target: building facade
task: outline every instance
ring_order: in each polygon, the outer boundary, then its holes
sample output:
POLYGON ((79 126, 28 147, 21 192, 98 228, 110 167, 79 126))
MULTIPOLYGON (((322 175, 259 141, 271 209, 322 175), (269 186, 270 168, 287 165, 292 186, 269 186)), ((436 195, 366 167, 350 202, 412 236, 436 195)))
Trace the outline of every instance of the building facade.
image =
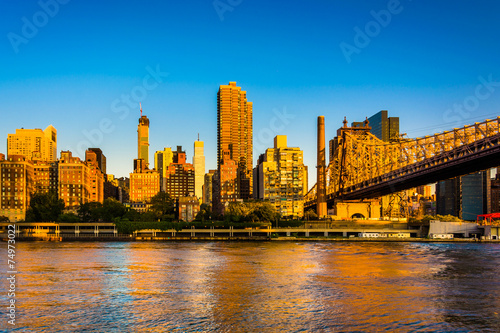
POLYGON ((269 201, 273 204, 281 215, 296 218, 302 217, 304 212, 304 196, 307 189, 307 171, 303 163, 303 153, 300 148, 292 147, 287 147, 287 139, 285 135, 277 135, 274 140, 274 148, 270 148, 266 150, 265 154, 260 155, 257 166, 254 170, 254 197, 258 199, 269 201))
POLYGON ((209 170, 209 172, 204 175, 203 196, 203 200, 201 201, 205 204, 211 205, 212 207, 213 195, 212 197, 213 189, 213 177, 217 170, 209 170))
POLYGON ((155 169, 159 172, 160 178, 160 187, 161 191, 165 192, 166 190, 166 178, 168 166, 173 162, 173 153, 171 148, 169 147, 165 147, 163 151, 156 151, 155 156, 155 169))
POLYGON ((173 152, 173 162, 168 166, 166 174, 166 192, 173 198, 177 198, 195 193, 195 171, 193 165, 186 162, 186 155, 185 151, 182 151, 182 146, 177 146, 177 150, 173 152))
POLYGON ((241 87, 237 87, 235 82, 229 82, 229 85, 221 85, 218 92, 217 133, 217 161, 222 193, 220 193, 221 206, 230 201, 234 201, 238 199, 247 199, 252 197, 252 190, 253 138, 252 117, 253 107, 252 102, 247 102, 246 92, 241 90, 241 87), (237 172, 233 174, 233 167, 227 167, 233 164, 237 167, 237 172), (228 175, 226 172, 232 172, 228 175))
POLYGON ((145 203, 150 201, 152 197, 153 197, 160 192, 160 178, 159 173, 155 170, 151 170, 147 169, 136 172, 130 173, 130 191, 129 195, 130 201, 136 203, 141 202, 145 203))
POLYGON ((58 188, 59 198, 63 200, 66 208, 69 209, 74 209, 81 204, 87 203, 91 201, 91 171, 89 167, 77 157, 73 157, 71 151, 62 151, 58 166, 58 188))
POLYGON ((113 198, 117 200, 122 203, 128 202, 130 201, 129 194, 130 182, 129 178, 123 177, 119 178, 115 178, 113 174, 106 174, 106 180, 104 184, 104 199, 109 198, 113 198))
POLYGON ((212 179, 212 210, 218 214, 223 214, 226 206, 231 202, 241 200, 238 196, 237 190, 238 182, 236 181, 239 170, 238 171, 238 166, 235 161, 229 158, 229 151, 224 151, 224 156, 217 170, 212 179))
POLYGON ((98 151, 90 149, 86 151, 86 162, 89 169, 90 193, 90 202, 98 202, 102 203, 104 200, 104 192, 105 174, 101 170, 100 165, 104 157, 104 164, 105 162, 105 157, 99 148, 98 151))
POLYGON ((452 215, 468 221, 475 221, 478 215, 491 213, 491 182, 488 170, 446 180, 436 183, 436 213, 440 215, 452 215))
POLYGON ((205 171, 205 165, 204 146, 204 142, 199 140, 194 142, 194 149, 193 164, 195 175, 195 183, 194 181, 195 188, 194 193, 197 198, 199 198, 201 203, 203 196, 203 190, 205 171))
POLYGON ((37 129, 16 129, 16 134, 9 134, 7 140, 7 156, 23 156, 30 160, 36 160, 49 162, 53 162, 57 161, 57 130, 50 124, 45 130, 37 129))
POLYGON ((1 182, 0 193, 0 216, 4 216, 8 217, 10 221, 14 222, 24 220, 30 201, 31 196, 34 192, 34 165, 32 161, 24 156, 16 155, 10 155, 6 160, 3 155, 0 161, 0 178, 1 182))
POLYGON ((195 196, 183 196, 178 198, 176 203, 178 216, 179 220, 187 222, 193 221, 200 210, 200 204, 199 199, 195 196))
POLYGON ((500 212, 500 171, 497 167, 497 171, 494 179, 491 180, 491 213, 496 213, 500 212))
POLYGON ((107 173, 106 168, 106 158, 101 149, 99 148, 88 148, 88 151, 93 152, 95 155, 95 159, 97 163, 97 165, 102 173, 102 174, 106 174, 107 173))
POLYGON ((54 162, 34 161, 34 188, 35 192, 40 193, 45 193, 54 192, 58 195, 58 162, 54 162))

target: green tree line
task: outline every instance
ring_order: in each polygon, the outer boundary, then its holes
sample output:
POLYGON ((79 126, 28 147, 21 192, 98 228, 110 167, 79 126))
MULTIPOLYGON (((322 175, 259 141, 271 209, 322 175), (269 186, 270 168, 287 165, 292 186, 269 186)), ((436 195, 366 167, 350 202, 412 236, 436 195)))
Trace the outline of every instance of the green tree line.
MULTIPOLYGON (((106 198, 103 203, 95 202, 90 202, 82 204, 78 207, 75 213, 64 211, 64 203, 54 191, 50 193, 35 193, 31 198, 30 206, 27 211, 25 222, 111 222, 115 223, 120 233, 128 234, 141 229, 160 229, 160 230, 189 228, 193 226, 197 228, 207 228, 211 227, 224 228, 232 226, 237 228, 267 226, 279 221, 280 217, 272 203, 259 201, 237 202, 230 202, 226 208, 224 216, 213 215, 211 206, 204 204, 200 205, 200 211, 193 222, 176 221, 174 206, 174 201, 168 193, 160 192, 150 200, 150 208, 145 212, 139 212, 134 209, 125 206, 114 198, 106 198)), ((290 226, 298 226, 303 222, 297 221, 282 221, 278 224, 283 227, 290 226)))

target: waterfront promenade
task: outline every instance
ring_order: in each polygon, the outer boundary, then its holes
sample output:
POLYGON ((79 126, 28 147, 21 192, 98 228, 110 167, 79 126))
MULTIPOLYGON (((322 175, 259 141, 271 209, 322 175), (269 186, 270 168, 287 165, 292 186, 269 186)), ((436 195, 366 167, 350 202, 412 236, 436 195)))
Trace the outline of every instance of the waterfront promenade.
MULTIPOLYGON (((107 222, 85 223, 19 222, 15 223, 16 239, 23 240, 72 241, 76 240, 87 241, 160 241, 183 240, 201 241, 220 240, 230 241, 245 240, 314 240, 337 241, 452 241, 471 241, 482 240, 486 241, 491 239, 484 227, 478 226, 480 233, 472 235, 470 234, 456 235, 460 237, 448 240, 438 239, 428 239, 428 226, 389 221, 309 221, 298 227, 276 227, 270 226, 249 228, 221 227, 208 226, 204 228, 197 228, 193 226, 179 230, 171 229, 164 230, 156 229, 148 229, 136 231, 131 234, 120 234, 114 224, 107 222)), ((0 239, 7 239, 7 228, 10 223, 0 223, 0 239)))

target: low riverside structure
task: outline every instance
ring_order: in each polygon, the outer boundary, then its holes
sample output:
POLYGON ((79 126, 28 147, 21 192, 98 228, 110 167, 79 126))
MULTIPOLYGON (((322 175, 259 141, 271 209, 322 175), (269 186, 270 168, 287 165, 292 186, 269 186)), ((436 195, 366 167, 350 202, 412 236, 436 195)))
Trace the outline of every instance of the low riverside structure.
POLYGON ((84 238, 86 237, 101 238, 118 237, 118 232, 114 223, 104 222, 77 223, 51 222, 18 222, 14 223, 2 222, 0 225, 0 235, 2 239, 6 237, 8 225, 14 224, 15 226, 16 237, 25 238, 56 240, 62 238, 84 238))
POLYGON ((438 238, 442 239, 453 238, 481 238, 491 240, 497 240, 499 226, 483 225, 473 222, 468 222, 464 221, 460 222, 444 222, 431 219, 429 227, 429 238, 438 238))
MULTIPOLYGON (((99 222, 80 223, 28 222, 19 222, 15 223, 17 237, 37 239, 54 239, 67 240, 97 238, 102 239, 119 238, 156 240, 171 239, 259 239, 282 237, 335 238, 342 238, 357 237, 359 233, 375 233, 387 235, 394 235, 405 233, 412 237, 420 236, 417 230, 409 230, 406 223, 393 223, 386 221, 381 221, 376 223, 341 221, 309 221, 301 226, 295 228, 278 226, 274 227, 268 226, 249 228, 237 228, 232 226, 224 228, 211 227, 199 228, 190 227, 179 230, 172 229, 166 230, 142 230, 134 232, 132 236, 118 234, 118 230, 113 223, 99 222)), ((0 235, 2 239, 6 238, 8 225, 14 223, 2 222, 0 226, 0 235)))
POLYGON ((157 229, 153 230, 142 230, 135 232, 133 236, 139 239, 150 240, 177 239, 175 238, 187 239, 209 239, 214 238, 216 239, 221 237, 225 239, 254 239, 287 237, 310 238, 347 238, 358 237, 359 234, 381 235, 385 235, 385 238, 404 238, 417 237, 417 231, 412 232, 406 229, 401 230, 387 229, 382 228, 376 229, 370 229, 368 233, 364 232, 369 229, 361 229, 362 233, 355 229, 349 229, 341 228, 337 229, 323 228, 314 229, 304 228, 279 228, 267 227, 238 229, 231 227, 223 229, 217 229, 213 227, 205 229, 195 229, 194 227, 190 229, 184 229, 179 231, 173 230, 161 230, 157 229))
POLYGON ((466 222, 448 222, 432 221, 429 234, 422 234, 422 229, 413 229, 405 223, 392 223, 388 221, 362 221, 308 221, 299 227, 293 227, 267 226, 248 228, 206 226, 197 228, 193 226, 179 230, 171 229, 166 230, 154 229, 139 230, 131 234, 119 234, 114 223, 104 222, 76 223, 32 222, 0 223, 0 239, 8 239, 8 225, 15 225, 16 238, 31 240, 111 240, 118 241, 139 240, 262 240, 266 239, 287 240, 301 239, 306 240, 343 240, 410 241, 414 240, 421 241, 464 241, 485 240, 498 241, 498 227, 492 226, 484 226, 466 222))

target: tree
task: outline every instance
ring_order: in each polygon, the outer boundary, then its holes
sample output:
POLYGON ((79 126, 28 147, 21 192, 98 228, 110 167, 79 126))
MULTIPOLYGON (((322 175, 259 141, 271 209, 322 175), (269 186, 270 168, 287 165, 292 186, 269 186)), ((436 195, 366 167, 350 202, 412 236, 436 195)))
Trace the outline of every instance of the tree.
POLYGON ((102 216, 103 211, 103 207, 101 203, 97 202, 90 202, 82 204, 78 207, 78 215, 80 219, 80 221, 85 222, 96 222, 100 220, 102 216))
POLYGON ((131 208, 127 208, 125 213, 122 218, 122 220, 131 221, 140 221, 141 219, 141 214, 137 211, 136 210, 131 208))
POLYGON ((254 213, 259 217, 259 221, 268 222, 272 222, 280 218, 280 215, 276 210, 275 206, 268 202, 262 202, 254 209, 254 213))
POLYGON ((0 222, 8 222, 10 221, 8 217, 6 216, 0 215, 0 222))
POLYGON ((108 222, 110 222, 119 217, 120 218, 124 216, 126 212, 126 207, 121 203, 117 200, 113 198, 108 198, 106 199, 105 199, 102 205, 101 217, 103 221, 108 222))
POLYGON ((244 204, 240 202, 229 202, 229 203, 225 210, 224 214, 224 218, 226 221, 239 222, 243 222, 247 215, 247 213, 246 208, 244 204))
POLYGON ((434 216, 430 215, 424 215, 421 220, 417 219, 416 219, 413 221, 427 224, 432 220, 437 220, 443 222, 458 222, 462 221, 461 219, 455 216, 451 215, 444 215, 446 216, 438 215, 434 216))
POLYGON ((48 193, 36 193, 32 195, 30 202, 30 207, 27 209, 25 221, 30 222, 48 222, 57 221, 58 217, 62 212, 64 208, 64 201, 61 199, 59 199, 57 193, 52 191, 48 193))
POLYGON ((156 221, 159 219, 156 214, 152 211, 148 211, 140 214, 140 221, 145 222, 149 222, 156 221))
POLYGON ((276 210, 275 206, 268 202, 254 201, 249 201, 244 203, 238 202, 230 202, 224 213, 224 217, 226 221, 239 222, 243 222, 247 221, 252 222, 272 222, 279 218, 280 214, 276 210))
POLYGON ((174 214, 174 201, 167 192, 160 192, 153 197, 152 197, 150 201, 151 205, 150 211, 153 212, 156 219, 161 219, 170 214, 174 214))
POLYGON ((200 210, 196 216, 195 221, 200 221, 202 222, 212 220, 212 210, 210 205, 203 203, 205 204, 201 204, 200 209, 200 210))
POLYGON ((318 216, 314 210, 311 209, 307 211, 304 215, 305 219, 308 220, 317 220, 318 218, 318 216))
POLYGON ((58 222, 75 223, 79 222, 80 220, 78 216, 76 214, 72 213, 61 213, 58 218, 58 222))

